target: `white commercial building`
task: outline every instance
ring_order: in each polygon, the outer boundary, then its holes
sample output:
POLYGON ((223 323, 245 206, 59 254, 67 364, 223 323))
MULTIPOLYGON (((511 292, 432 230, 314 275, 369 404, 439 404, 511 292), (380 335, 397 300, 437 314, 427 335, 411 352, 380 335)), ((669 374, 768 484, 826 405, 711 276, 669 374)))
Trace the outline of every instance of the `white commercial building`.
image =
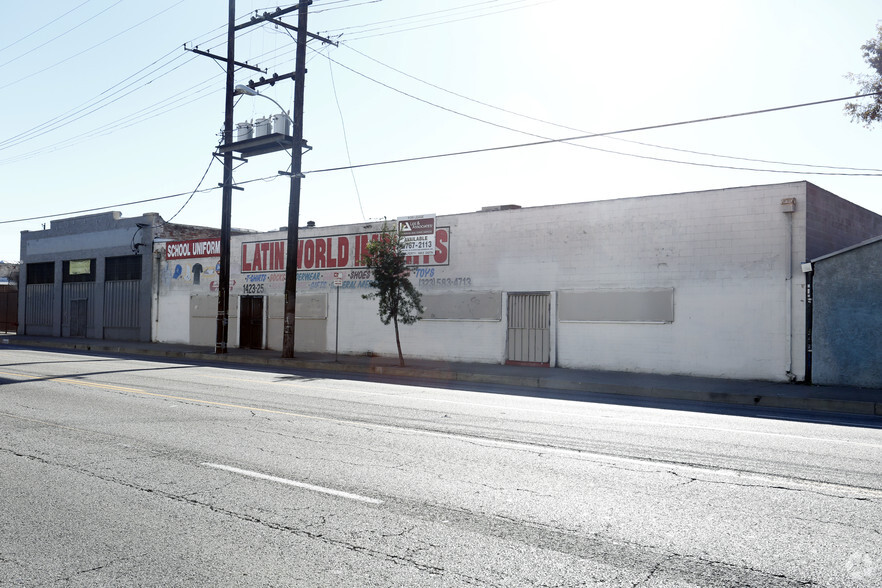
MULTIPOLYGON (((771 380, 802 380, 806 374, 805 280, 800 263, 881 234, 882 217, 806 182, 780 184, 526 208, 499 205, 477 212, 440 216, 435 219, 435 254, 414 257, 411 278, 423 295, 424 320, 401 329, 404 356, 456 361, 523 363, 592 369, 771 380)), ((380 322, 375 301, 364 300, 371 274, 359 263, 360 252, 382 228, 382 222, 324 227, 305 226, 299 230, 297 309, 294 350, 386 355, 396 355, 394 331, 380 322)), ((230 346, 281 349, 286 246, 286 231, 238 235, 232 239, 230 346)), ((212 346, 216 337, 217 297, 213 275, 219 257, 208 246, 181 256, 181 244, 156 244, 159 273, 154 339, 212 346), (166 247, 178 247, 169 260, 166 247)))

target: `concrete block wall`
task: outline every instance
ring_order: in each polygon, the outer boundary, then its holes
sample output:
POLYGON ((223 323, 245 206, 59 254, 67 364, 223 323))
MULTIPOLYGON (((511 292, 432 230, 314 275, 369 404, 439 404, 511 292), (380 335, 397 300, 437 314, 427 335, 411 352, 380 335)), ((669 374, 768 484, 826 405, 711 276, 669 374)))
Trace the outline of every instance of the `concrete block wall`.
POLYGON ((817 384, 842 385, 882 388, 882 276, 882 238, 869 243, 825 258, 814 263, 814 289, 812 381, 817 384))
POLYGON ((859 206, 807 182, 806 194, 809 219, 806 231, 807 251, 804 261, 820 257, 877 236, 882 235, 882 216, 876 215, 859 206))

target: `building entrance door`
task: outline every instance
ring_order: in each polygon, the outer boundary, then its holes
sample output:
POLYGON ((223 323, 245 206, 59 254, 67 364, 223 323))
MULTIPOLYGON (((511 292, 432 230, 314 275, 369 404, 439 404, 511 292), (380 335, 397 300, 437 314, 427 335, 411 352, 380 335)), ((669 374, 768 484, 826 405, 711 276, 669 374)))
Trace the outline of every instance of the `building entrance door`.
POLYGON ((551 346, 550 329, 551 310, 550 305, 551 298, 549 293, 518 293, 508 295, 507 324, 507 348, 506 363, 513 365, 531 365, 548 367, 550 363, 551 346))
POLYGON ((87 333, 88 303, 88 299, 75 299, 70 301, 70 337, 85 337, 87 333))
POLYGON ((263 348, 263 315, 264 297, 260 296, 244 296, 240 298, 241 309, 240 316, 240 347, 245 348, 259 349, 263 348))

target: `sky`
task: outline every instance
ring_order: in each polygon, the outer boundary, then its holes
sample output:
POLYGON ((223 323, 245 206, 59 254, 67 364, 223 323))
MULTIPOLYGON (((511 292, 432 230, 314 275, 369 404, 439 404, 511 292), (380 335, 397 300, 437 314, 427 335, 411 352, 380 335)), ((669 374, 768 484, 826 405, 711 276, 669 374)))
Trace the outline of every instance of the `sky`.
MULTIPOLYGON (((535 206, 806 180, 882 215, 882 128, 868 129, 849 120, 839 102, 737 117, 731 115, 850 96, 859 89, 845 74, 869 72, 859 47, 874 36, 882 13, 877 0, 617 0, 313 0, 308 29, 337 43, 308 42, 304 135, 312 149, 304 156, 300 224, 337 225, 410 215, 464 213, 499 204, 535 206), (615 135, 395 163, 384 162, 610 132, 615 135), (716 117, 727 118, 645 130, 621 132, 716 117)), ((213 157, 224 121, 224 63, 184 50, 195 47, 225 57, 228 3, 221 0, 48 0, 39 4, 5 1, 0 30, 0 261, 19 261, 20 231, 47 228, 53 219, 118 209, 126 218, 152 211, 173 222, 220 227, 222 163, 213 157)), ((287 152, 252 157, 235 169, 232 215, 232 227, 268 231, 287 224, 289 189, 287 152)), ((294 71, 294 39, 285 30, 266 24, 242 29, 236 37, 236 59, 267 70, 267 74, 238 69, 235 83, 294 71)), ((279 107, 262 97, 237 96, 234 120, 240 122, 274 114, 279 107)), ((290 110, 294 94, 293 80, 258 89, 290 110)), ((261 0, 237 0, 238 23, 276 7, 261 0)), ((296 12, 284 20, 296 25, 296 12)))

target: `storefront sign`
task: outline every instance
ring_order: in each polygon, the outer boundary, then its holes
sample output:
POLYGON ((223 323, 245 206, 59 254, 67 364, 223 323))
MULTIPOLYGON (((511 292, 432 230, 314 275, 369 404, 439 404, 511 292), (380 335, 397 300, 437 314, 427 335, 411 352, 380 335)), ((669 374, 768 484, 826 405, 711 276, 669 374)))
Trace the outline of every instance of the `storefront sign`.
POLYGON ((220 254, 220 238, 204 239, 173 242, 166 243, 166 259, 171 260, 202 257, 218 257, 220 254))
MULTIPOLYGON (((367 251, 368 242, 379 240, 379 233, 365 233, 301 239, 298 244, 297 257, 297 266, 299 270, 311 270, 364 267, 362 260, 367 251)), ((246 241, 241 244, 241 273, 285 272, 287 240, 283 239, 269 241, 246 241)), ((437 228, 430 237, 434 245, 431 254, 419 254, 409 255, 406 259, 407 265, 420 266, 436 266, 449 264, 449 227, 437 228)))

